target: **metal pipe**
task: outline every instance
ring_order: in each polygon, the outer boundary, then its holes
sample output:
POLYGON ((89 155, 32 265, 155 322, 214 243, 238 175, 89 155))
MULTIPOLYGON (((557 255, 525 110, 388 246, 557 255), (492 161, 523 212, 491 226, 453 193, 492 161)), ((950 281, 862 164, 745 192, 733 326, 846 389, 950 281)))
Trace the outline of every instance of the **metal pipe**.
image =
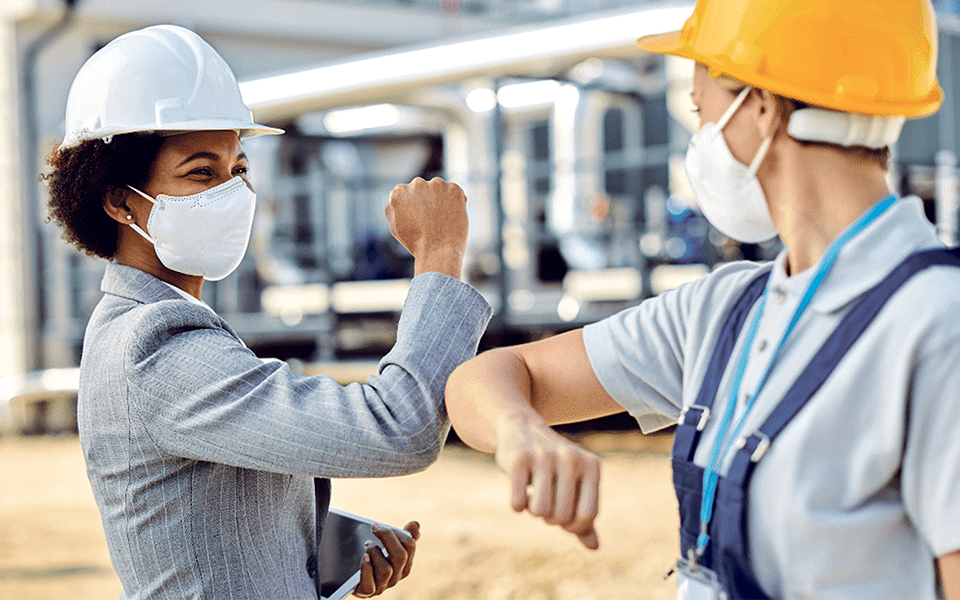
POLYGON ((259 120, 278 122, 303 114, 339 106, 385 101, 428 86, 459 81, 478 76, 504 77, 522 75, 537 76, 562 71, 590 57, 621 57, 638 55, 636 39, 645 34, 680 28, 692 9, 692 4, 671 4, 649 4, 643 8, 608 12, 543 24, 515 28, 493 35, 466 38, 430 45, 365 55, 301 70, 241 82, 240 87, 245 101, 259 120))
POLYGON ((935 185, 936 223, 939 235, 944 243, 952 247, 960 244, 960 199, 958 191, 957 155, 948 150, 942 150, 936 155, 935 185))
POLYGON ((39 143, 39 129, 36 86, 36 71, 40 53, 66 30, 74 19, 77 0, 64 0, 64 11, 58 20, 29 44, 24 52, 21 82, 24 108, 25 149, 24 156, 28 165, 27 172, 32 175, 27 179, 27 192, 25 250, 23 258, 23 269, 25 296, 24 302, 27 368, 31 370, 43 367, 43 349, 40 340, 42 327, 44 323, 44 299, 41 290, 44 277, 43 262, 37 259, 43 250, 40 211, 40 195, 36 177, 40 170, 37 163, 39 143))

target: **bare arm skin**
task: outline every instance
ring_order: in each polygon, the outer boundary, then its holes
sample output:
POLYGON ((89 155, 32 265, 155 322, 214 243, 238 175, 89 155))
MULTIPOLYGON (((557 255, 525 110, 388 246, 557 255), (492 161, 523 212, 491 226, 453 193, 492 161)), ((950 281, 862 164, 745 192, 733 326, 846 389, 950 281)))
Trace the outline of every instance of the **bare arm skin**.
POLYGON ((532 514, 575 534, 586 547, 596 549, 599 543, 593 523, 597 515, 600 468, 599 458, 567 440, 552 430, 549 425, 580 421, 622 412, 623 408, 610 397, 597 379, 589 362, 581 331, 577 330, 529 344, 489 351, 458 367, 447 382, 446 403, 449 415, 459 437, 474 449, 495 453, 497 464, 511 479, 511 506, 517 511, 527 510, 532 514))
POLYGON ((949 600, 955 600, 960 599, 960 550, 938 557, 938 567, 945 593, 945 597, 949 600))

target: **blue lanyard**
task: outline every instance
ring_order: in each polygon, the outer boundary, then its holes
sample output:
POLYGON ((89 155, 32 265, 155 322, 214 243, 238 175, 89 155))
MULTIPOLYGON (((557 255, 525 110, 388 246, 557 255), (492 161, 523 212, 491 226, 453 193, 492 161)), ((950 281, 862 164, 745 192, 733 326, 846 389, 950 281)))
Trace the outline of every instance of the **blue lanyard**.
POLYGON ((896 200, 896 196, 889 196, 869 209, 828 246, 789 323, 772 355, 769 363, 756 389, 748 399, 746 407, 731 434, 729 430, 733 418, 742 381, 748 362, 750 352, 764 308, 768 289, 764 290, 749 329, 736 366, 728 400, 713 444, 708 462, 704 471, 700 523, 700 532, 697 543, 697 556, 702 556, 709 539, 708 531, 712 514, 721 461, 737 438, 785 343, 821 285, 843 247, 888 209, 896 200))

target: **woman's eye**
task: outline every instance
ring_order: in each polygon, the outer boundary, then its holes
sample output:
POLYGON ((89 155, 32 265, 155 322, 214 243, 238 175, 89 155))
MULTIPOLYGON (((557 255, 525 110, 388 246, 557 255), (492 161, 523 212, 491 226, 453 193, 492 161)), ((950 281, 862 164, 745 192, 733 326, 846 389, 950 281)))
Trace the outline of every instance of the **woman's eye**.
POLYGON ((241 167, 237 167, 232 171, 236 175, 244 175, 248 173, 250 169, 246 166, 239 166, 241 167))
POLYGON ((212 176, 213 174, 211 169, 207 167, 203 167, 195 169, 191 172, 192 175, 196 175, 208 177, 212 176))

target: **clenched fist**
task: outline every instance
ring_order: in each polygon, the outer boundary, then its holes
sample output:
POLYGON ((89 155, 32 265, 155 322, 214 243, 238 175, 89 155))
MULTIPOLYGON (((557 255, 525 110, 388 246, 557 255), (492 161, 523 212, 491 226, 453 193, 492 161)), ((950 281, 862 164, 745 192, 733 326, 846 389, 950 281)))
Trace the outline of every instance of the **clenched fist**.
POLYGON ((441 272, 457 279, 461 277, 462 263, 467 241, 468 223, 466 208, 466 197, 458 185, 436 178, 428 182, 419 177, 408 184, 397 185, 392 191, 385 212, 393 235, 415 258, 415 275, 432 271, 441 272))

